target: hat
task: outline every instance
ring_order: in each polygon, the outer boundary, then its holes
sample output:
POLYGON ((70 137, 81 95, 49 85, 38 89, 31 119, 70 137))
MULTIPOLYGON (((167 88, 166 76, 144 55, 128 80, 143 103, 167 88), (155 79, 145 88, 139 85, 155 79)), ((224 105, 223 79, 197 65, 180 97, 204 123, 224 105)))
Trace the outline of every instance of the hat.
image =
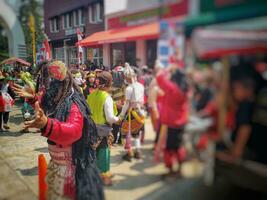
POLYGON ((121 66, 118 66, 114 68, 113 71, 118 72, 123 72, 124 70, 125 69, 121 66))
POLYGON ((15 78, 14 78, 10 76, 5 79, 8 81, 15 81, 15 78))
POLYGON ((134 71, 130 66, 126 66, 124 70, 124 76, 127 78, 133 78, 135 76, 135 72, 134 71))
POLYGON ((105 85, 103 86, 107 87, 111 86, 112 82, 112 76, 110 72, 104 71, 102 72, 100 72, 97 76, 99 80, 99 85, 105 85))
POLYGON ((61 61, 55 60, 57 61, 54 61, 48 64, 48 71, 50 76, 55 79, 62 81, 66 78, 67 70, 67 69, 64 63, 61 61))
POLYGON ((95 78, 96 77, 96 73, 95 72, 92 72, 88 73, 89 74, 85 77, 88 78, 95 78))

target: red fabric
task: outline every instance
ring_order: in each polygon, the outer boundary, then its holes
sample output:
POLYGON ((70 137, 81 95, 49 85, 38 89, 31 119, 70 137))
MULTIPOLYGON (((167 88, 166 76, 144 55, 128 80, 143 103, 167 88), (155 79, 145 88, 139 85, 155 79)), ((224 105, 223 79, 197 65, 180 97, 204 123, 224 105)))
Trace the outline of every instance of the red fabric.
POLYGON ((5 104, 5 102, 1 94, 0 99, 0 112, 4 112, 5 104))
POLYGON ((205 134, 201 135, 201 136, 198 142, 197 147, 198 150, 202 150, 206 149, 206 148, 208 144, 209 135, 208 134, 205 134))
POLYGON ((188 117, 188 106, 187 95, 182 92, 178 86, 167 78, 168 76, 166 71, 164 71, 159 75, 157 76, 157 80, 159 87, 163 90, 165 94, 161 99, 160 120, 162 124, 166 124, 169 127, 175 128, 180 127, 186 124, 188 117))
POLYGON ((185 160, 186 156, 186 151, 184 147, 181 147, 177 150, 179 151, 168 150, 164 150, 164 162, 166 167, 168 168, 172 168, 173 164, 175 160, 179 163, 183 162, 185 160))
POLYGON ((82 135, 83 121, 83 117, 77 105, 73 104, 71 108, 70 114, 66 122, 61 122, 56 119, 54 119, 48 118, 47 128, 43 131, 42 135, 49 138, 52 141, 59 145, 65 146, 69 146, 79 139, 82 135), (52 123, 53 123, 52 131, 51 129, 52 123), (50 136, 48 136, 48 135, 51 130, 50 136))
MULTIPOLYGON (((208 129, 207 134, 209 134, 210 137, 215 140, 219 137, 218 130, 218 106, 215 101, 210 101, 204 109, 204 110, 214 121, 212 126, 208 129)), ((235 122, 235 111, 233 110, 228 110, 226 114, 226 119, 225 117, 226 123, 226 127, 231 130, 233 130, 235 122)), ((203 139, 202 143, 204 144, 205 143, 204 138, 203 139)))

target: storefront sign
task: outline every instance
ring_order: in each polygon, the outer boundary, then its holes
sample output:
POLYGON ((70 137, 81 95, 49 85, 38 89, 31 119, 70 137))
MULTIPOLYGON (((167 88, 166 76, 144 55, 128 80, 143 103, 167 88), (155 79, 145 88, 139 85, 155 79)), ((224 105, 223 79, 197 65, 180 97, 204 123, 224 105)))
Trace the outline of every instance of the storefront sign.
POLYGON ((181 62, 184 56, 184 42, 185 42, 182 25, 181 22, 173 22, 161 21, 160 24, 160 37, 158 41, 158 58, 166 68, 168 66, 170 62, 181 62))
POLYGON ((133 14, 112 18, 108 19, 108 29, 113 29, 130 26, 148 23, 148 22, 155 21, 159 19, 185 15, 188 13, 188 0, 181 0, 177 3, 168 5, 156 8, 150 9, 145 11, 139 12, 133 14))

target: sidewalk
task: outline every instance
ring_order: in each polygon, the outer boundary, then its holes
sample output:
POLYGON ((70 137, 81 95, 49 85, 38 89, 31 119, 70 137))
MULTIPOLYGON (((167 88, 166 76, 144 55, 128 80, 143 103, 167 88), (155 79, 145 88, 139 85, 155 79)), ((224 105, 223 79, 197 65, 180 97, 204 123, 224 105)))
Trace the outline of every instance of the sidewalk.
MULTIPOLYGON (((177 192, 183 194, 185 187, 188 190, 197 179, 191 179, 201 173, 201 166, 198 162, 192 161, 185 164, 183 168, 183 173, 187 179, 182 180, 178 180, 170 183, 162 181, 159 176, 165 172, 164 164, 155 164, 153 161, 153 154, 152 150, 154 135, 149 120, 146 127, 146 139, 143 148, 143 159, 138 161, 134 159, 131 163, 122 161, 121 158, 124 152, 123 147, 115 147, 111 149, 111 172, 115 175, 113 187, 105 187, 106 200, 113 200, 121 199, 134 200, 152 200, 161 199, 166 196, 165 200, 172 199, 177 197, 177 192)), ((28 200, 37 199, 38 195, 38 170, 37 166, 38 160, 38 155, 42 153, 46 156, 48 162, 49 158, 47 147, 46 138, 42 137, 37 133, 31 133, 23 134, 18 132, 22 127, 22 121, 19 107, 15 107, 11 114, 10 123, 10 132, 0 133, 0 199, 15 200, 28 200)))

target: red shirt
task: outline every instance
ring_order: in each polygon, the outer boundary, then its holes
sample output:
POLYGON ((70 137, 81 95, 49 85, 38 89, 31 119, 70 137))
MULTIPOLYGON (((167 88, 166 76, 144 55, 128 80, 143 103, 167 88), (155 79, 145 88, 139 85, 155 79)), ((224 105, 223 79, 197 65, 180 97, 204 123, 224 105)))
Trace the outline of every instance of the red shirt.
POLYGON ((56 119, 48 118, 47 126, 46 127, 42 132, 42 136, 49 138, 49 139, 57 144, 62 146, 65 147, 71 146, 74 142, 80 139, 82 135, 83 123, 83 116, 78 107, 75 103, 71 107, 70 114, 66 121, 67 122, 61 122, 56 119))
POLYGON ((182 91, 177 85, 167 78, 168 76, 166 71, 164 71, 158 76, 157 77, 157 82, 160 88, 164 91, 165 95, 161 98, 161 106, 160 119, 161 123, 173 128, 178 128, 185 125, 187 123, 188 115, 188 103, 187 94, 182 91))

